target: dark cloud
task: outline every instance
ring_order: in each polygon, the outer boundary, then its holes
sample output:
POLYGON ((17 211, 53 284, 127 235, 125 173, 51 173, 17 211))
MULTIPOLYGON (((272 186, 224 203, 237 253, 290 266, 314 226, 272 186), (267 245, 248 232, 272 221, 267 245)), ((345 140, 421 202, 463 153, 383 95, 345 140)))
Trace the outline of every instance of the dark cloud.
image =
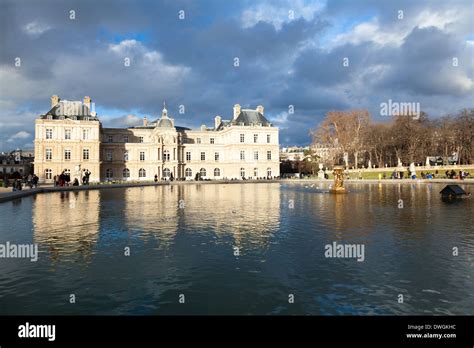
POLYGON ((163 99, 179 125, 196 127, 203 123, 210 125, 215 114, 229 119, 235 102, 249 108, 263 103, 267 114, 281 129, 281 144, 303 144, 309 141, 308 131, 320 122, 329 109, 367 108, 376 115, 381 102, 391 99, 419 101, 434 116, 472 106, 474 71, 472 33, 469 22, 473 10, 468 1, 393 2, 369 1, 332 1, 311 16, 312 3, 285 1, 93 1, 2 1, 0 15, 0 124, 0 150, 32 142, 35 116, 48 110, 50 95, 58 94, 65 99, 79 99, 88 94, 96 102, 98 111, 116 110, 115 115, 138 115, 117 117, 102 114, 105 126, 127 126, 146 114, 153 119, 159 116, 163 99), (22 67, 13 67, 16 56, 21 58, 22 67), (349 58, 350 67, 342 67, 343 57, 349 58), (75 10, 76 20, 69 20, 69 10, 75 10), (297 14, 293 20, 288 20, 288 9, 297 14), (404 20, 397 19, 398 10, 404 10, 404 20), (452 67, 453 56, 458 58, 460 66, 452 67), (180 9, 185 11, 185 20, 178 19, 180 9), (185 114, 178 114, 179 105, 185 105, 185 114), (295 113, 288 114, 288 105, 294 105, 295 113), (130 58, 130 67, 124 67, 124 58, 130 58), (240 67, 232 65, 237 56, 240 67), (246 22, 248 16, 253 17, 252 23, 246 22))

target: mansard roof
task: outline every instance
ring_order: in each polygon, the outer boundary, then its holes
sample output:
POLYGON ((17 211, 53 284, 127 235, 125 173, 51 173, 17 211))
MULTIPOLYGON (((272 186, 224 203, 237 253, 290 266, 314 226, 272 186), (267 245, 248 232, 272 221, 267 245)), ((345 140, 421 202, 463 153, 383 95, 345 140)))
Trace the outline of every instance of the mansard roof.
POLYGON ((59 117, 70 118, 74 118, 78 120, 86 119, 86 116, 90 120, 99 120, 96 116, 91 114, 89 107, 80 101, 73 101, 61 100, 54 106, 45 114, 40 116, 41 119, 45 119, 49 116, 54 119, 58 119, 59 117))
POLYGON ((260 124, 263 126, 271 126, 271 123, 259 112, 255 110, 247 109, 242 109, 240 113, 236 119, 231 121, 231 124, 239 125, 243 124, 244 125, 256 125, 260 124))

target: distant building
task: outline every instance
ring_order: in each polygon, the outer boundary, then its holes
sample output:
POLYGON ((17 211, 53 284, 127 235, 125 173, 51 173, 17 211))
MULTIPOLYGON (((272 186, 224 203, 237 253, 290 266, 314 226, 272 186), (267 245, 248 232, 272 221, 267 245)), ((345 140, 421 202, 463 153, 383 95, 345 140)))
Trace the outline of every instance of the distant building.
POLYGON ((336 154, 340 152, 340 148, 336 146, 332 146, 327 144, 312 144, 311 146, 311 150, 314 155, 320 159, 317 160, 321 163, 331 163, 333 162, 336 155, 336 154))
POLYGON ((24 150, 19 149, 9 152, 4 152, 0 153, 0 171, 2 179, 5 175, 10 178, 15 172, 21 175, 21 176, 28 175, 33 172, 34 151, 30 150, 24 150))
POLYGON ((223 120, 220 116, 216 116, 212 127, 202 126, 197 130, 176 126, 165 106, 159 119, 150 121, 145 117, 141 126, 125 128, 103 128, 95 112, 91 112, 91 98, 85 97, 83 101, 66 101, 52 95, 50 111, 36 119, 35 132, 35 172, 39 177, 41 182, 51 182, 54 176, 64 172, 70 174, 71 178, 80 177, 84 169, 91 172, 90 181, 121 180, 153 180, 155 176, 160 180, 178 179, 189 180, 197 178, 212 179, 272 178, 279 176, 279 130, 265 118, 263 105, 254 109, 243 109, 237 103, 233 109, 233 114, 230 120, 223 120))
POLYGON ((280 155, 280 160, 282 161, 286 160, 293 161, 297 161, 304 160, 306 156, 305 155, 305 151, 309 150, 309 146, 303 147, 294 146, 290 147, 285 147, 281 148, 280 155))

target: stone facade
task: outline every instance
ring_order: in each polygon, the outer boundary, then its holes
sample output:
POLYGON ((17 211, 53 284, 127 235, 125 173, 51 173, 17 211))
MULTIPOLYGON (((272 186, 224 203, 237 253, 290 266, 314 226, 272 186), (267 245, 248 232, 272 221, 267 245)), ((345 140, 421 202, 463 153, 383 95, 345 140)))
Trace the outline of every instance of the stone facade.
POLYGON ((74 178, 80 178, 83 171, 87 169, 91 172, 90 181, 123 180, 154 180, 155 176, 160 180, 178 179, 185 180, 196 180, 198 174, 203 179, 236 179, 271 178, 279 176, 279 137, 278 128, 274 127, 263 115, 264 109, 262 105, 254 109, 243 109, 237 104, 234 108, 232 120, 224 120, 219 116, 215 117, 213 127, 202 126, 197 130, 176 126, 164 106, 160 119, 150 122, 145 116, 142 126, 126 128, 103 128, 95 112, 91 111, 91 98, 85 97, 83 102, 71 101, 62 101, 55 95, 51 99, 51 110, 36 120, 35 135, 35 157, 34 168, 41 182, 51 182, 54 176, 65 170, 74 178))

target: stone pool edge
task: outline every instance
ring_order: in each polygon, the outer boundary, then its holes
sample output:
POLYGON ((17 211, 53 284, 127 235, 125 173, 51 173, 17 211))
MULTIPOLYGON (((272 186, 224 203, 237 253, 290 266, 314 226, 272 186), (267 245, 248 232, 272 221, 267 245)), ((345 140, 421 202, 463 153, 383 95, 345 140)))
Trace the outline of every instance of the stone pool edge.
MULTIPOLYGON (((252 181, 232 180, 193 181, 153 182, 122 184, 108 184, 81 186, 55 187, 41 187, 29 190, 0 193, 0 203, 9 201, 41 193, 63 192, 89 190, 118 188, 139 187, 152 186, 175 185, 206 184, 234 184, 277 183, 311 183, 332 182, 331 180, 307 179, 276 179, 274 180, 250 180, 252 181)), ((419 179, 415 180, 403 179, 386 179, 382 180, 374 179, 365 179, 361 180, 355 179, 345 180, 345 183, 372 183, 395 184, 401 183, 406 184, 436 183, 457 184, 474 184, 474 179, 457 180, 455 179, 419 179)))

